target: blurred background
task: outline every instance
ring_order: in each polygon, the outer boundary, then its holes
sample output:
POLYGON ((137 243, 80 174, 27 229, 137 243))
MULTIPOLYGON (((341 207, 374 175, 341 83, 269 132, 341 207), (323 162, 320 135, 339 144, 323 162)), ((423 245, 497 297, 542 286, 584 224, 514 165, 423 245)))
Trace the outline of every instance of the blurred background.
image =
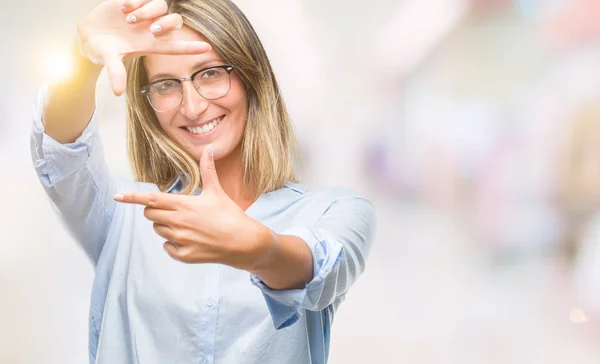
MULTIPOLYGON (((304 155, 304 183, 310 187, 345 186, 361 192, 374 202, 379 218, 375 242, 364 273, 337 314, 332 331, 330 363, 405 363, 442 364, 599 363, 600 351, 600 1, 594 0, 379 0, 367 2, 356 0, 237 0, 263 40, 288 103, 304 155)), ((29 154, 32 107, 38 87, 54 69, 53 58, 72 43, 76 24, 98 1, 34 0, 12 3, 10 11, 2 11, 0 74, 4 86, 0 91, 0 190, 4 192, 0 223, 0 363, 87 363, 87 317, 93 272, 91 264, 58 222, 38 181, 29 154)), ((98 110, 109 164, 117 174, 131 175, 125 157, 124 99, 112 96, 105 74, 98 84, 98 110)))

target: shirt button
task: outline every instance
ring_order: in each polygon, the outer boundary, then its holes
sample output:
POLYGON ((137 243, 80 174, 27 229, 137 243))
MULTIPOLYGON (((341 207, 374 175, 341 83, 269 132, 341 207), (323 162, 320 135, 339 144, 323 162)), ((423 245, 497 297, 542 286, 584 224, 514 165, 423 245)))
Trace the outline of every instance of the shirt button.
POLYGON ((44 167, 43 169, 42 167, 42 173, 44 174, 48 174, 48 169, 44 167))
POLYGON ((210 308, 214 306, 214 304, 215 304, 213 300, 210 299, 206 301, 205 305, 210 308))

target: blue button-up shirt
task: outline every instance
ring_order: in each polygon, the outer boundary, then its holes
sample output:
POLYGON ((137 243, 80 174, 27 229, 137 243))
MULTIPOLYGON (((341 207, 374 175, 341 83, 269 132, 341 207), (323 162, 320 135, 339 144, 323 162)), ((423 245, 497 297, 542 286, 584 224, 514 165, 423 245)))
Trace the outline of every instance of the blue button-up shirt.
MULTIPOLYGON (((163 250, 164 239, 155 233, 151 222, 143 217, 143 206, 117 203, 111 197, 119 191, 158 191, 156 185, 126 180, 110 173, 105 163, 95 115, 79 138, 72 144, 60 144, 44 132, 42 114, 46 91, 44 86, 40 92, 35 110, 31 147, 34 165, 41 182, 62 221, 93 262, 95 270, 89 317, 89 362, 98 364, 151 363, 284 364, 327 363, 332 320, 337 309, 351 286, 364 269, 374 226, 374 210, 368 201, 352 192, 336 189, 310 191, 298 184, 288 183, 283 188, 262 195, 245 212, 277 233, 298 236, 310 247, 314 261, 314 278, 304 289, 275 291, 268 288, 259 278, 244 271, 220 264, 186 264, 173 260, 163 250)), ((167 192, 178 193, 183 186, 179 179, 167 192)))

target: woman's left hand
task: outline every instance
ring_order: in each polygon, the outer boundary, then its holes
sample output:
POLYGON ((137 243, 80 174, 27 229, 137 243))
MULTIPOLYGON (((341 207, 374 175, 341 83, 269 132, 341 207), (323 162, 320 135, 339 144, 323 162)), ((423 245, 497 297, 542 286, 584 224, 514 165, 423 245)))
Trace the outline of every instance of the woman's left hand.
POLYGON ((261 264, 267 261, 274 248, 275 241, 271 230, 249 217, 245 213, 234 201, 229 198, 220 185, 214 163, 212 146, 207 146, 201 155, 200 168, 203 179, 203 190, 199 196, 181 195, 158 192, 133 192, 114 195, 114 199, 119 202, 145 205, 144 216, 154 223, 154 229, 156 233, 167 240, 164 245, 164 249, 173 258, 184 263, 218 263, 249 271, 260 268, 261 264))

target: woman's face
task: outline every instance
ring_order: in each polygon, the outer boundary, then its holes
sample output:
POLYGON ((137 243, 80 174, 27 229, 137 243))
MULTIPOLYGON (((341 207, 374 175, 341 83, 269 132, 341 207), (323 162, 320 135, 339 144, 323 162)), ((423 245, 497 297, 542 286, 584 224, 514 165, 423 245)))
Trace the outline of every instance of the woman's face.
MULTIPOLYGON (((212 100, 205 99, 198 93, 191 81, 183 81, 182 104, 174 110, 167 112, 155 112, 161 126, 167 135, 198 161, 205 146, 213 144, 215 160, 226 157, 236 150, 240 144, 245 129, 247 113, 247 100, 243 83, 234 70, 231 74, 231 86, 229 91, 225 96, 212 100)), ((149 82, 155 81, 167 78, 179 78, 186 77, 199 70, 225 64, 221 56, 213 48, 210 52, 198 55, 146 55, 145 66, 149 82)), ((189 27, 185 27, 169 35, 167 39, 206 41, 203 37, 189 27)))

